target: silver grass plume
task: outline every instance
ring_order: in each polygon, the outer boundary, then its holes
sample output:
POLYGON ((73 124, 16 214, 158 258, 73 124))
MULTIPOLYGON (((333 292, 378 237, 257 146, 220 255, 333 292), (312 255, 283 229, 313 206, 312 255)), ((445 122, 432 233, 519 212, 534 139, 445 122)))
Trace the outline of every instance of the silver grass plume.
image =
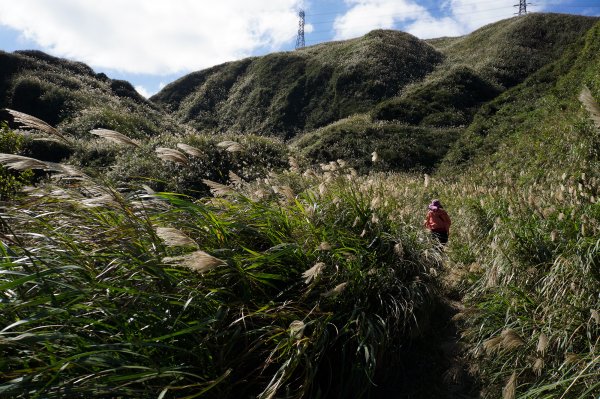
POLYGON ((327 297, 335 296, 343 292, 347 285, 347 282, 346 282, 336 285, 335 287, 328 291, 322 294, 322 296, 327 297))
POLYGON ((178 142, 177 147, 187 154, 192 156, 201 157, 204 153, 199 149, 195 147, 183 143, 179 143, 178 142))
POLYGON ((312 267, 304 272, 302 275, 305 279, 305 283, 308 284, 320 274, 326 265, 324 262, 318 262, 312 267))
POLYGON ((289 327, 290 333, 291 338, 296 339, 301 339, 303 336, 304 331, 306 326, 304 322, 300 320, 296 320, 291 323, 289 327))
POLYGON ((228 174, 230 182, 235 186, 239 187, 243 185, 244 184, 244 180, 238 175, 233 172, 234 171, 229 171, 229 174, 228 174))
POLYGON ((590 118, 594 123, 597 128, 600 129, 600 106, 597 101, 593 97, 591 92, 587 86, 584 86, 579 96, 579 99, 586 109, 590 114, 590 118))
POLYGON ((28 114, 10 109, 6 109, 7 112, 13 116, 15 122, 19 123, 23 125, 28 128, 40 131, 59 138, 62 141, 70 145, 70 142, 63 133, 58 130, 42 120, 28 114))
POLYGON ((101 137, 115 143, 119 144, 123 144, 139 148, 139 144, 123 134, 113 130, 105 129, 94 129, 89 131, 92 134, 101 137))
POLYGON ((547 336, 543 332, 539 335, 538 342, 536 349, 542 356, 544 355, 549 345, 549 340, 547 336))
POLYGON ((83 173, 73 166, 56 163, 41 161, 33 158, 11 154, 0 153, 0 164, 1 164, 10 169, 19 170, 38 169, 46 171, 59 172, 68 176, 85 176, 83 173))
POLYGON ((502 331, 501 335, 502 339, 502 347, 508 350, 512 350, 521 346, 525 343, 518 334, 514 330, 510 329, 507 329, 502 331))
POLYGON ((98 207, 114 207, 118 206, 118 203, 113 195, 107 193, 94 197, 88 198, 78 201, 80 203, 87 207, 93 208, 98 207))
POLYGON ((221 148, 225 148, 226 151, 231 152, 237 152, 242 150, 244 148, 238 142, 232 141, 222 141, 217 144, 217 146, 221 148))
POLYGON ((516 372, 513 372, 504 388, 503 389, 503 394, 502 398, 505 399, 514 399, 516 394, 516 390, 517 380, 516 372))
POLYGON ((155 150, 157 157, 165 161, 169 161, 177 163, 184 165, 188 165, 189 161, 186 155, 178 150, 168 148, 160 147, 155 150))
POLYGON ((163 240, 167 246, 197 246, 196 242, 182 232, 177 229, 173 228, 163 227, 157 227, 156 232, 157 236, 163 240))
POLYGON ((212 181, 207 179, 203 179, 202 182, 209 187, 211 193, 215 196, 223 196, 230 195, 234 193, 234 190, 228 186, 212 181))
POLYGON ((163 263, 182 266, 197 272, 202 273, 207 272, 219 266, 224 266, 226 262, 198 249, 197 251, 183 255, 163 258, 163 263))

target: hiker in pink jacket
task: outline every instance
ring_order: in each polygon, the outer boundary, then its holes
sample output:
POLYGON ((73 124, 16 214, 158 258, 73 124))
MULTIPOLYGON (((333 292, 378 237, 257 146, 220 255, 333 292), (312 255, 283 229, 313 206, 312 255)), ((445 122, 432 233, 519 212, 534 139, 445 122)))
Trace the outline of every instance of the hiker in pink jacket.
POLYGON ((451 224, 450 218, 439 200, 434 199, 428 207, 428 211, 424 225, 431 232, 432 236, 438 240, 444 246, 448 241, 449 231, 451 224))

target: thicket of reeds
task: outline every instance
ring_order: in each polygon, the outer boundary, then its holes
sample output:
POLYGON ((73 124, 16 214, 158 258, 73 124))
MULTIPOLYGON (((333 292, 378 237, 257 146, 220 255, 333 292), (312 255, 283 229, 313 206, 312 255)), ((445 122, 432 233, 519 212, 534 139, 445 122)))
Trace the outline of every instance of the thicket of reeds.
POLYGON ((0 281, 0 346, 2 351, 0 393, 1 397, 179 397, 357 397, 369 393, 374 379, 393 363, 402 346, 419 336, 439 289, 435 279, 440 267, 440 254, 421 232, 396 212, 396 205, 388 200, 382 181, 359 178, 338 164, 304 175, 293 171, 238 188, 207 181, 219 197, 196 200, 173 193, 120 190, 79 177, 58 185, 42 185, 2 208, 0 281))

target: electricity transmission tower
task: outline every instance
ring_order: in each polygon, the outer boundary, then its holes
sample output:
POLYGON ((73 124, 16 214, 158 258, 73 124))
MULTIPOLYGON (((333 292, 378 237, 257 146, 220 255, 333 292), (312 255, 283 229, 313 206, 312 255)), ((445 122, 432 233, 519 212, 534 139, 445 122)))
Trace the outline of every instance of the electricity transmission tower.
POLYGON ((515 4, 514 7, 519 7, 518 15, 520 16, 528 14, 527 13, 527 5, 531 3, 527 3, 527 0, 520 0, 519 4, 515 4))
POLYGON ((298 16, 299 14, 299 22, 297 38, 295 48, 297 49, 306 47, 305 46, 304 26, 305 24, 305 14, 304 10, 300 10, 298 16))

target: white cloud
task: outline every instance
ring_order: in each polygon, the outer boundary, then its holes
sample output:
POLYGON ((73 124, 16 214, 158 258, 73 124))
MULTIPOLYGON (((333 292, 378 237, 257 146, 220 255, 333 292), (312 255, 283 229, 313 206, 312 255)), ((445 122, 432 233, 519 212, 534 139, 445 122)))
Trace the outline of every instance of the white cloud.
POLYGON ((512 8, 512 3, 492 3, 487 1, 478 3, 471 0, 445 0, 439 4, 442 14, 434 16, 428 9, 418 4, 418 0, 344 0, 349 7, 346 13, 336 18, 334 25, 337 39, 344 39, 358 36, 378 28, 398 28, 408 32, 422 39, 447 36, 457 36, 466 34, 486 24, 510 17, 519 9, 512 8))
POLYGON ((471 0, 448 0, 447 4, 450 10, 451 16, 463 29, 463 34, 470 32, 482 26, 496 21, 514 16, 514 12, 518 12, 518 8, 511 6, 519 1, 507 2, 499 2, 495 3, 485 2, 478 3, 471 0))
POLYGON ((141 95, 146 98, 148 98, 152 95, 145 87, 140 85, 136 85, 135 88, 136 91, 141 95))
POLYGON ((459 36, 465 33, 464 27, 454 19, 449 17, 444 17, 439 19, 435 18, 420 18, 406 26, 405 31, 422 39, 437 38, 447 36, 459 36))
POLYGON ((25 38, 35 41, 45 50, 57 56, 72 58, 89 64, 95 68, 106 68, 130 73, 171 74, 194 70, 251 55, 254 50, 261 48, 276 50, 293 39, 297 31, 297 11, 303 0, 264 0, 256 1, 234 0, 220 0, 213 2, 190 0, 105 0, 101 1, 75 0, 0 0, 0 24, 19 30, 25 38))
POLYGON ((345 39, 358 36, 378 28, 393 28, 395 24, 410 19, 414 19, 422 15, 429 15, 425 9, 413 1, 399 0, 345 0, 346 4, 351 8, 343 15, 336 18, 334 23, 335 39, 345 39))

